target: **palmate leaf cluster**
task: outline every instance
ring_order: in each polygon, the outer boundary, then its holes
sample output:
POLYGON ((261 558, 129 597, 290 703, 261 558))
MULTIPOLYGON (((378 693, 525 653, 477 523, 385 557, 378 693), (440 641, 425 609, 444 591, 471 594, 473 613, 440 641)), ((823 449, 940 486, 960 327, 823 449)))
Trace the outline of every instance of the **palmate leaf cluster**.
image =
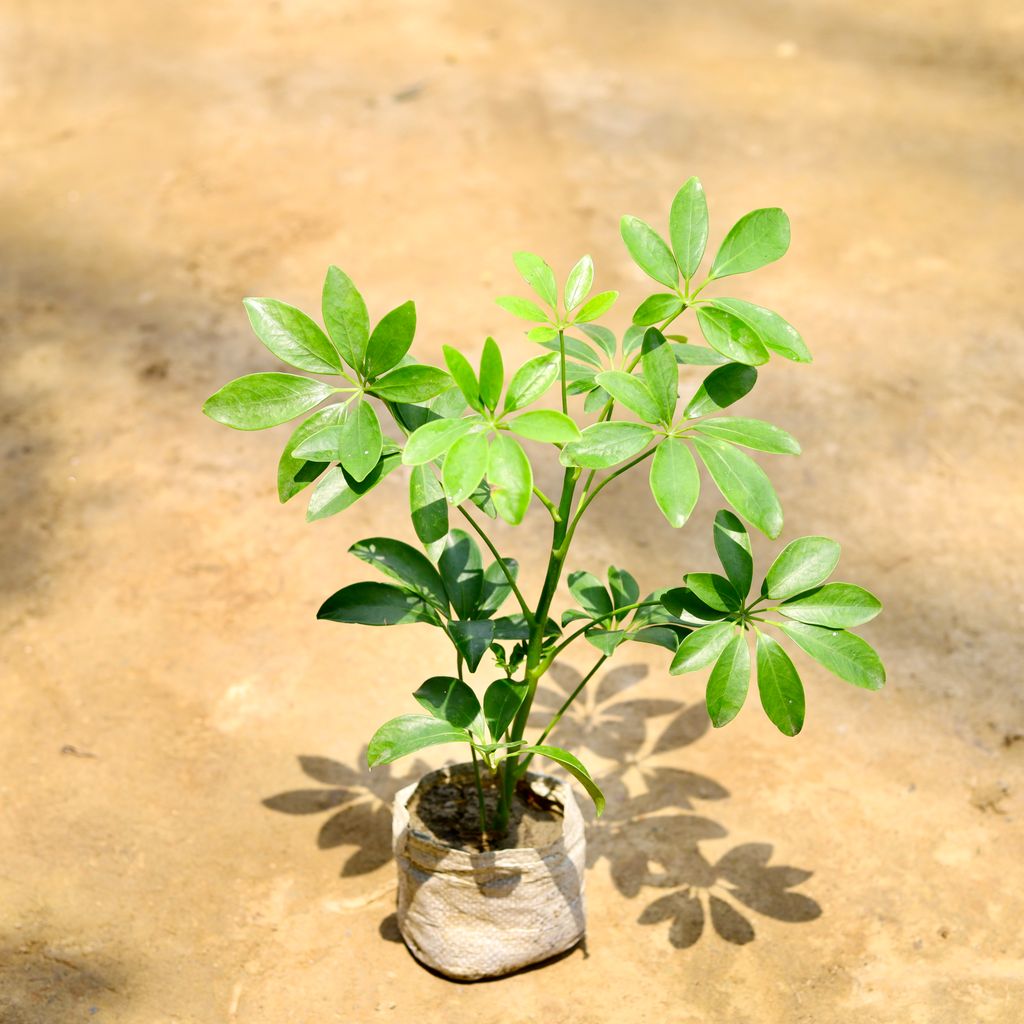
POLYGON ((753 563, 746 522, 774 540, 783 530, 783 508, 768 476, 752 454, 798 455, 800 444, 782 426, 732 413, 773 354, 801 364, 812 360, 801 335, 780 314, 744 299, 705 293, 721 279, 753 271, 780 258, 789 246, 789 220, 779 208, 755 209, 729 229, 697 285, 709 235, 707 202, 695 177, 682 186, 670 208, 667 239, 637 217, 623 217, 620 232, 631 258, 659 288, 640 302, 622 336, 597 321, 614 308, 618 292, 594 289, 595 267, 589 255, 577 261, 560 289, 552 268, 534 253, 518 252, 513 261, 533 296, 502 296, 497 305, 530 325, 526 335, 541 351, 511 370, 497 342, 488 336, 476 361, 454 346, 443 345, 443 366, 424 365, 410 354, 416 328, 415 306, 405 301, 372 326, 363 297, 346 273, 330 267, 323 287, 322 327, 300 310, 273 299, 246 299, 252 330, 274 355, 302 373, 256 373, 231 382, 207 400, 206 415, 239 430, 264 429, 304 416, 287 441, 278 466, 278 493, 283 503, 311 486, 307 519, 326 519, 361 499, 401 466, 408 477, 411 525, 419 545, 379 536, 359 541, 349 551, 387 577, 346 586, 323 602, 319 618, 375 626, 423 623, 443 631, 453 647, 457 672, 428 679, 414 694, 425 714, 404 715, 384 725, 369 746, 370 763, 384 763, 427 746, 460 740, 498 774, 520 775, 534 754, 554 759, 595 795, 596 785, 575 756, 543 742, 561 714, 532 746, 523 735, 537 681, 568 645, 583 638, 606 660, 624 642, 645 642, 669 649, 673 674, 710 667, 706 704, 715 726, 736 716, 755 673, 765 713, 782 732, 793 736, 804 723, 804 691, 793 662, 770 630, 848 682, 874 690, 885 680, 879 657, 850 628, 870 620, 880 607, 869 593, 851 584, 826 582, 838 557, 838 545, 822 537, 804 537, 783 548, 752 601, 753 563), (686 524, 709 480, 730 507, 715 518, 715 544, 725 573, 688 573, 682 584, 648 592, 624 569, 570 572, 567 581, 573 604, 558 615, 552 607, 576 527, 604 486, 644 463, 651 504, 676 529, 686 524), (552 540, 545 583, 537 600, 528 601, 518 585, 518 562, 500 555, 480 523, 480 515, 518 526, 528 514, 551 516, 552 540), (533 463, 546 456, 562 467, 562 494, 549 497, 539 489, 533 463), (497 676, 480 700, 462 674, 480 670, 488 657, 497 676), (671 326, 690 310, 699 339, 675 332, 671 326))

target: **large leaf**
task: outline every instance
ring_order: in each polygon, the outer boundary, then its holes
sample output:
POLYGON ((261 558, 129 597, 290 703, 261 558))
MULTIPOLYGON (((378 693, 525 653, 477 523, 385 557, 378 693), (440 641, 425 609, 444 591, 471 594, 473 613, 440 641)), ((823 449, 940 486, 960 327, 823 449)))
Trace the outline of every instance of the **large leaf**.
POLYGON ((563 449, 562 460, 586 468, 606 468, 617 464, 635 455, 647 446, 653 437, 653 431, 646 425, 623 421, 596 423, 581 431, 581 440, 568 445, 563 449))
POLYGON ((404 542, 384 537, 374 537, 358 541, 349 548, 349 552, 361 560, 378 568, 385 574, 417 591, 444 614, 448 612, 448 598, 440 575, 428 558, 419 551, 404 542))
POLYGON ((671 347, 662 333, 654 328, 650 328, 646 333, 643 341, 641 362, 644 381, 654 399, 659 411, 659 419, 662 424, 670 426, 674 418, 678 397, 678 365, 671 347))
POLYGON ((732 417, 718 417, 701 421, 692 428, 703 434, 756 450, 780 454, 800 454, 801 450, 799 443, 786 431, 762 420, 732 417))
POLYGON ((499 679, 492 683, 485 692, 483 702, 483 711, 490 735, 493 742, 500 742, 515 716, 525 696, 525 685, 516 685, 506 679, 499 679))
POLYGON ((648 297, 638 306, 633 315, 632 319, 633 325, 648 326, 673 318, 683 310, 684 302, 678 295, 670 293, 658 293, 648 297))
POLYGON ((617 401, 624 405, 647 423, 655 424, 661 422, 661 414, 659 406, 647 385, 642 379, 619 370, 604 371, 596 375, 596 381, 603 388, 617 401))
POLYGON ((366 351, 365 372, 368 377, 374 377, 396 366, 407 353, 413 341, 416 327, 416 315, 415 304, 411 301, 407 301, 386 314, 374 329, 369 338, 366 351))
POLYGON ((450 449, 454 443, 482 423, 481 417, 472 416, 459 419, 441 419, 428 422, 413 432, 408 439, 402 455, 403 463, 409 465, 422 465, 433 461, 450 449))
POLYGON ((572 754, 560 748, 546 745, 527 747, 524 752, 530 752, 553 760, 567 770, 584 788, 593 801, 598 815, 602 815, 605 805, 605 797, 585 766, 572 754))
POLYGON ((885 670, 876 652, 860 637, 852 633, 794 621, 780 624, 779 628, 809 655, 830 671, 841 678, 858 686, 872 690, 880 689, 885 683, 885 670))
POLYGON ((768 596, 774 599, 781 600, 800 594, 823 583, 835 569, 841 554, 840 545, 832 539, 820 536, 806 536, 793 541, 787 545, 777 557, 769 569, 765 580, 768 596))
POLYGON ((684 525, 695 507, 700 491, 700 477, 695 461, 687 445, 677 438, 670 437, 661 442, 654 453, 649 479, 650 489, 659 508, 671 526, 678 528, 684 525))
POLYGON ((468 433, 454 442, 444 460, 442 478, 445 490, 450 502, 456 505, 460 504, 476 491, 487 470, 489 444, 485 432, 468 433))
POLYGON ((710 306, 701 306, 696 309, 698 323, 704 337, 710 346, 728 358, 737 362, 750 365, 759 365, 768 361, 769 357, 768 351, 761 341, 758 333, 743 320, 729 312, 710 306))
POLYGON ((483 656, 489 649, 494 638, 495 624, 492 620, 475 620, 464 619, 450 621, 446 627, 458 651, 465 660, 470 671, 476 670, 483 656))
POLYGON ((781 258, 788 249, 790 241, 790 226, 788 216, 780 208, 765 208, 753 211, 743 216, 728 232, 715 257, 709 277, 716 278, 752 271, 781 258))
MULTIPOLYGON (((361 481, 372 471, 379 461, 383 444, 383 437, 376 413, 372 406, 365 400, 360 400, 354 407, 350 407, 349 414, 338 429, 342 432, 339 458, 347 473, 356 481, 361 481)), ((312 438, 307 444, 311 443, 316 439, 312 438)))
POLYGON ((708 438, 694 438, 694 444, 701 459, 724 497, 737 512, 773 540, 780 534, 783 523, 783 513, 777 496, 766 474, 751 458, 728 443, 708 438))
POLYGON ((690 573, 685 576, 686 586, 707 606, 722 612, 738 611, 742 604, 740 596, 730 581, 725 577, 712 573, 690 573))
POLYGON ((563 413, 552 410, 534 410, 525 412, 508 421, 508 426, 511 431, 525 438, 542 442, 563 443, 579 440, 581 436, 579 429, 573 420, 563 413))
POLYGON ((343 588, 327 599, 317 612, 317 618, 338 622, 376 626, 386 626, 422 622, 438 625, 437 614, 422 597, 406 589, 390 584, 374 582, 360 582, 343 588))
POLYGON ((402 757, 428 747, 453 742, 471 742, 470 734, 464 729, 458 728, 431 716, 407 714, 391 720, 379 728, 370 741, 367 752, 368 764, 370 768, 390 763, 402 757))
POLYGON ((410 506, 412 523, 417 536, 424 545, 430 545, 444 538, 448 531, 448 506, 442 486, 429 466, 421 465, 412 467, 410 479, 410 506))
POLYGON ((552 308, 556 307, 558 298, 555 277, 551 268, 545 261, 535 254, 527 252, 518 252, 513 255, 513 260, 518 271, 530 287, 552 308))
POLYGON ((714 350, 700 345, 687 343, 686 339, 680 340, 679 336, 668 336, 677 362, 685 365, 720 366, 729 363, 728 358, 714 350))
POLYGON ((400 453, 393 449, 384 451, 376 467, 361 481, 356 481, 340 466, 330 468, 318 482, 310 498, 306 514, 307 521, 314 521, 326 518, 346 509, 401 465, 400 453))
POLYGON ((720 510, 716 515, 713 528, 713 535, 716 551, 726 574, 741 598, 745 599, 749 592, 752 583, 753 565, 752 551, 749 536, 741 521, 729 510, 720 510))
POLYGON ((592 258, 585 254, 571 270, 566 281, 564 292, 565 307, 567 311, 571 311, 582 302, 591 289, 594 276, 594 268, 592 258))
POLYGON ((736 625, 730 621, 719 621, 697 629, 687 635, 679 645, 670 667, 670 674, 676 675, 696 670, 714 662, 735 636, 736 625))
POLYGON ((504 407, 506 413, 525 407, 538 399, 559 376, 559 360, 557 355, 551 354, 536 357, 527 361, 514 373, 506 392, 504 407))
POLYGON ((447 536, 444 548, 438 559, 438 567, 451 603, 459 618, 473 618, 480 600, 483 583, 483 569, 480 551, 473 538, 460 529, 454 529, 447 536))
POLYGON ((296 375, 272 372, 247 375, 228 383, 207 400, 203 407, 204 414, 216 421, 240 430, 255 430, 268 428, 288 421, 312 409, 336 390, 323 382, 296 375))
POLYGON ((357 370, 363 370, 369 334, 369 320, 366 305, 361 295, 349 277, 335 265, 328 269, 323 289, 322 306, 324 322, 335 346, 347 364, 357 370))
POLYGON ((676 194, 671 207, 669 223, 671 241, 677 263, 685 279, 689 280, 698 268, 705 251, 708 233, 708 208, 703 186, 698 178, 692 176, 676 194))
POLYGON ((719 656, 708 680, 706 694, 706 704, 713 725, 717 728, 724 726, 736 716, 744 703, 749 686, 750 670, 750 655, 745 635, 739 634, 728 643, 719 656))
POLYGON ((858 586, 846 583, 826 583, 826 584, 792 598, 780 605, 777 610, 788 617, 802 622, 834 628, 848 628, 868 622, 881 611, 881 603, 873 594, 858 586))
POLYGON ((430 366, 415 364, 409 364, 394 369, 374 381, 369 387, 370 392, 385 401, 400 403, 414 403, 423 402, 440 395, 451 386, 451 377, 441 369, 430 366))
MULTIPOLYGON (((532 468, 528 458, 518 442, 504 433, 499 432, 488 451, 487 475, 495 508, 502 519, 514 525, 521 522, 529 505, 532 496, 533 480, 532 468)), ((524 416, 540 415, 528 413, 524 416)))
POLYGON ((618 296, 618 291, 611 290, 599 293, 586 301, 573 317, 574 322, 581 325, 586 324, 598 318, 612 308, 618 296))
POLYGON ((502 389, 504 382, 504 367, 500 349, 492 337, 488 337, 485 341, 480 364, 479 384, 480 396, 485 406, 492 411, 496 408, 501 396, 502 389))
POLYGON ((342 422, 346 412, 346 406, 336 403, 316 412, 297 427, 286 444, 279 461, 277 478, 279 499, 282 503, 286 502, 312 483, 330 464, 326 461, 311 461, 295 455, 295 451, 305 440, 325 427, 342 422))
POLYGON ((334 346, 321 329, 308 315, 288 304, 270 298, 246 298, 243 303, 255 334, 274 355, 293 366, 314 373, 340 373, 343 369, 340 357, 334 346))
POLYGON ((690 419, 711 414, 722 410, 745 396, 753 387, 757 379, 757 371, 753 367, 735 363, 716 368, 708 375, 686 407, 684 415, 690 419))
POLYGON ((781 645, 771 637, 758 632, 756 647, 757 681, 762 706, 768 717, 784 735, 793 736, 800 732, 803 725, 805 713, 805 699, 802 684, 797 670, 781 645))
POLYGON ((636 264, 649 276, 660 283, 674 289, 678 283, 678 269, 672 252, 667 244, 650 225, 636 217, 624 216, 620 222, 620 232, 628 251, 636 264))
POLYGON ((585 571, 576 571, 569 574, 568 583, 570 592, 587 614, 596 619, 609 616, 614 611, 612 598, 602 582, 594 575, 585 571))
POLYGON ((678 617, 684 624, 702 626, 708 623, 724 619, 727 613, 707 605, 686 587, 666 589, 660 593, 659 599, 664 607, 674 616, 678 617))
POLYGON ((444 676, 436 676, 428 679, 413 693, 413 698, 435 718, 458 728, 469 730, 481 711, 480 703, 471 687, 457 678, 444 676))
POLYGON ((786 358, 801 363, 808 363, 812 361, 812 356, 801 336, 783 317, 771 310, 743 300, 733 298, 718 297, 708 300, 710 305, 731 312, 745 321, 755 330, 765 346, 786 358))

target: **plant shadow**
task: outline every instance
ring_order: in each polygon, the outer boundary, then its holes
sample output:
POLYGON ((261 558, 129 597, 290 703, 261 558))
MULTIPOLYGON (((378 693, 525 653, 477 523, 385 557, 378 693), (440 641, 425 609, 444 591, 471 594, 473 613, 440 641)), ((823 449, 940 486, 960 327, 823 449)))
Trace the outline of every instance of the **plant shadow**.
MULTIPOLYGON (((574 751, 594 753, 608 765, 596 778, 607 798, 607 812, 599 819, 586 804, 588 867, 606 859, 615 889, 628 900, 644 899, 637 921, 643 925, 668 925, 668 941, 678 950, 693 946, 703 936, 708 922, 720 939, 742 946, 756 938, 751 914, 787 923, 810 922, 823 914, 817 901, 796 889, 812 876, 811 870, 771 863, 774 847, 768 842, 744 842, 711 860, 700 844, 729 836, 726 827, 697 811, 699 804, 729 799, 728 789, 709 777, 660 762, 700 739, 710 728, 703 704, 622 695, 648 677, 646 665, 626 665, 610 670, 585 690, 558 723, 555 742, 574 751)), ((315 838, 319 849, 354 848, 341 865, 343 878, 370 873, 391 861, 391 806, 395 793, 429 770, 419 759, 400 773, 389 765, 370 771, 324 757, 299 756, 300 769, 320 787, 291 790, 263 800, 270 810, 297 815, 329 813, 315 838)), ((531 725, 542 728, 582 679, 574 669, 556 664, 548 675, 549 684, 538 689, 531 725)), ((381 923, 382 938, 401 942, 393 914, 381 923)), ((365 766, 365 748, 355 764, 365 766)))

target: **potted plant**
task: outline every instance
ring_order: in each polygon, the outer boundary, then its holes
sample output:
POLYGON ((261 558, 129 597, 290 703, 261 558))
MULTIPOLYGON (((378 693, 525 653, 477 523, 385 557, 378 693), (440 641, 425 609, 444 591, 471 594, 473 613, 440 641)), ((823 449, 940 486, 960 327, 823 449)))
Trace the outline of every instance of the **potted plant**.
POLYGON ((421 709, 381 725, 367 748, 370 768, 438 744, 462 744, 469 760, 426 776, 396 797, 394 844, 399 873, 399 924, 408 946, 425 964, 456 978, 496 976, 567 950, 583 935, 583 822, 567 783, 536 770, 551 763, 578 781, 601 813, 604 798, 590 771, 573 753, 556 745, 558 721, 601 666, 624 644, 640 642, 667 648, 672 675, 711 666, 705 701, 713 725, 721 727, 738 715, 755 675, 761 706, 784 735, 798 734, 804 721, 804 688, 784 645, 788 642, 846 681, 870 690, 882 687, 885 672, 875 651, 850 629, 875 617, 881 605, 869 592, 853 584, 828 581, 840 556, 837 542, 814 535, 784 546, 756 586, 747 522, 774 540, 783 530, 782 508, 767 475, 744 449, 778 455, 799 455, 798 441, 777 425, 729 414, 773 354, 804 364, 812 359, 799 333, 777 313, 745 300, 717 295, 717 282, 778 260, 789 247, 789 220, 780 208, 754 210, 731 227, 698 284, 709 228, 702 184, 691 177, 671 203, 668 243, 642 219, 623 217, 620 232, 633 261, 662 289, 641 301, 621 339, 597 321, 612 309, 617 291, 592 292, 595 266, 587 255, 576 262, 560 290, 549 264, 525 251, 513 261, 535 296, 498 298, 501 308, 532 325, 526 337, 544 350, 508 374, 500 345, 487 337, 476 366, 457 348, 444 346, 445 369, 419 363, 409 354, 417 321, 412 301, 388 312, 373 328, 359 290, 341 269, 330 267, 323 289, 324 330, 302 311, 274 299, 245 300, 255 334, 279 359, 308 374, 258 373, 228 383, 203 406, 207 416, 237 429, 264 429, 309 413, 286 442, 277 472, 282 502, 314 484, 306 518, 320 520, 346 509, 400 469, 408 475, 411 525, 421 547, 385 536, 358 540, 349 550, 387 578, 346 585, 323 603, 318 618, 381 627, 420 623, 442 631, 453 647, 448 674, 431 674, 411 694, 421 709), (645 595, 631 573, 611 566, 599 574, 572 566, 570 550, 580 522, 604 489, 630 471, 645 472, 654 505, 673 527, 684 526, 701 495, 700 463, 728 505, 714 519, 714 543, 723 572, 691 572, 645 595), (595 647, 596 663, 537 736, 526 735, 537 685, 556 659, 577 642, 595 647), (542 518, 551 525, 546 572, 534 597, 519 584, 517 560, 500 553, 485 525, 488 518, 520 526, 529 512, 533 543, 542 518), (549 495, 539 487, 531 463, 542 456, 559 461, 561 489, 549 495), (687 310, 695 316, 701 342, 669 331, 687 310), (569 607, 555 610, 568 567, 569 607), (471 673, 483 673, 488 685, 474 689, 471 673), (680 371, 688 381, 680 402, 680 371), (555 408, 539 405, 552 392, 555 408))

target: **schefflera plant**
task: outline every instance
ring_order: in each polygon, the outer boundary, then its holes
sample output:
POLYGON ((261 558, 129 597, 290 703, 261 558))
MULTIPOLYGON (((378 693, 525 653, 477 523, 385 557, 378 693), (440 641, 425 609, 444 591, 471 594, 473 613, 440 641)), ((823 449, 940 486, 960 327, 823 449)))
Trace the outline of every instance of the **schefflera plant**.
POLYGON ((269 298, 245 300, 254 332, 273 354, 308 375, 258 373, 231 382, 206 401, 206 415, 237 429, 261 429, 286 422, 340 396, 301 422, 287 441, 277 471, 281 502, 314 484, 306 518, 320 520, 359 501, 401 465, 408 468, 411 524, 420 546, 384 536, 359 540, 349 551, 388 578, 346 585, 322 603, 319 618, 378 627, 422 623, 442 631, 452 646, 453 669, 425 679, 412 694, 423 712, 396 717, 377 730, 367 750, 371 767, 438 744, 466 743, 474 765, 483 843, 506 831, 516 785, 536 756, 558 763, 580 782, 602 812, 604 799, 590 772, 573 753, 547 742, 564 714, 602 665, 624 644, 638 641, 669 649, 673 675, 712 665, 705 698, 712 723, 721 727, 740 712, 755 665, 760 701, 770 720, 787 736, 801 731, 805 695, 796 667, 772 631, 843 679, 871 690, 884 684, 884 669, 875 651, 849 628, 865 623, 881 609, 873 595, 852 584, 826 582, 838 561, 839 545, 824 537, 802 537, 783 548, 751 599, 754 570, 747 522, 773 540, 782 533, 783 509, 766 473, 744 449, 778 455, 798 455, 801 447, 786 430, 761 420, 724 414, 755 386, 759 368, 775 354, 802 364, 812 359, 799 333, 781 315, 749 301, 705 291, 721 279, 755 270, 784 256, 789 244, 789 220, 780 208, 754 210, 726 233, 703 280, 696 283, 708 240, 708 207, 700 182, 692 177, 677 193, 669 212, 669 241, 637 217, 622 218, 621 235, 634 262, 661 288, 640 302, 621 338, 597 321, 614 307, 617 291, 594 291, 594 267, 589 255, 578 260, 560 290, 551 267, 534 253, 517 253, 513 260, 534 297, 501 296, 499 306, 531 324, 526 337, 545 349, 508 375, 500 345, 487 337, 476 366, 456 347, 443 346, 445 369, 420 364, 409 354, 417 320, 411 301, 387 313, 372 329, 364 300, 347 274, 332 266, 323 287, 323 328, 296 308, 269 298), (673 528, 685 525, 701 496, 701 465, 729 506, 715 517, 714 543, 725 573, 686 573, 681 584, 643 593, 634 575, 612 565, 599 574, 578 567, 567 576, 570 607, 555 609, 577 527, 606 486, 645 463, 652 501, 673 528), (536 595, 527 599, 514 558, 501 554, 486 527, 488 518, 519 526, 532 507, 551 521, 546 570, 536 595), (525 736, 538 684, 557 657, 581 640, 596 648, 597 660, 536 738, 525 736), (560 489, 548 496, 538 484, 531 461, 546 454, 560 464, 560 489), (702 342, 669 330, 689 310, 702 342), (466 677, 494 665, 481 698, 466 677), (688 385, 686 402, 680 402, 680 374, 706 374, 688 385), (554 388, 556 408, 537 407, 554 388))

